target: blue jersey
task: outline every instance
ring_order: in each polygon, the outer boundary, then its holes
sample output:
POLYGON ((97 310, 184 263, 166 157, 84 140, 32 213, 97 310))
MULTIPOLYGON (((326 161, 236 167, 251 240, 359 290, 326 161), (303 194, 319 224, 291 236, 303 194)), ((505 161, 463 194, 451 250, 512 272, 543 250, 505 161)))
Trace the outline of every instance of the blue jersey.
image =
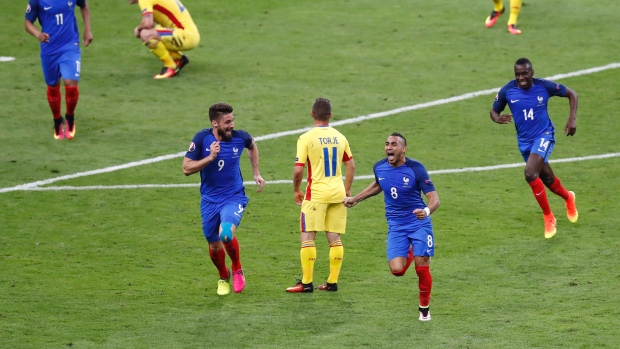
POLYGON ((513 80, 501 88, 495 99, 493 106, 493 110, 500 113, 505 109, 507 103, 512 113, 519 144, 533 142, 543 134, 554 134, 555 130, 547 109, 548 101, 551 96, 559 96, 564 97, 566 94, 566 86, 551 81, 543 79, 534 78, 532 87, 527 90, 519 88, 516 80, 513 80))
MULTIPOLYGON (((200 172, 201 178, 201 185, 200 190, 202 199, 211 202, 224 202, 231 198, 241 195, 245 196, 243 181, 240 168, 240 160, 243 149, 251 147, 253 143, 253 139, 247 132, 240 130, 232 130, 232 139, 229 141, 222 140, 220 143, 220 151, 216 159, 203 168, 200 172)), ((195 135, 185 156, 190 159, 198 161, 210 155, 210 145, 217 140, 213 134, 213 128, 201 130, 195 135)))
POLYGON ((30 0, 24 18, 33 23, 38 19, 42 28, 41 31, 50 35, 49 42, 41 42, 41 56, 53 55, 75 48, 79 49, 79 34, 77 22, 75 15, 75 6, 84 7, 86 4, 86 0, 30 0))
POLYGON ((374 165, 375 180, 380 186, 383 191, 386 211, 386 217, 388 224, 389 231, 415 230, 430 222, 430 216, 420 221, 412 211, 418 209, 422 209, 426 207, 421 194, 436 191, 425 168, 420 162, 412 159, 406 158, 406 162, 402 165, 396 168, 392 167, 388 162, 387 159, 383 159, 374 165))

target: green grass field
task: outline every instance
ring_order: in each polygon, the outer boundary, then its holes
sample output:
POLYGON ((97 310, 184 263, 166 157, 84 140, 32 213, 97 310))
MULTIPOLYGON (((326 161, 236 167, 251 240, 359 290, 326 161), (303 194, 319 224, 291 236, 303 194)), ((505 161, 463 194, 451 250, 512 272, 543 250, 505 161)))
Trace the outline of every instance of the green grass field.
MULTIPOLYGON (((482 25, 492 6, 490 1, 321 0, 185 1, 202 34, 201 46, 187 53, 191 61, 179 77, 165 81, 152 81, 161 64, 131 34, 140 19, 139 8, 124 1, 90 0, 95 40, 83 51, 76 139, 54 142, 36 40, 22 29, 26 0, 4 4, 2 54, 17 60, 0 63, 0 139, 0 348, 617 348, 620 344, 619 179, 618 110, 620 103, 620 69, 616 66, 595 73, 584 70, 620 62, 616 23, 620 5, 616 0, 526 1, 518 23, 524 34, 512 37, 506 30, 507 13, 493 29, 482 25), (235 106, 236 128, 249 131, 259 142, 262 176, 268 181, 291 180, 297 133, 279 137, 278 132, 298 130, 312 125, 309 110, 316 97, 329 97, 334 107, 334 123, 384 111, 388 115, 337 126, 349 139, 358 169, 354 193, 368 186, 373 164, 384 156, 383 144, 388 134, 397 130, 409 138, 408 155, 423 162, 431 174, 442 204, 433 217, 437 250, 430 269, 433 275, 432 322, 417 321, 417 276, 411 271, 400 279, 389 274, 385 253, 386 226, 381 196, 372 198, 349 210, 344 263, 337 293, 287 294, 284 290, 300 276, 298 214, 290 183, 269 183, 260 195, 248 184, 249 205, 238 232, 247 285, 243 293, 220 297, 215 294, 217 273, 200 230, 198 176, 185 177, 181 170, 182 154, 196 131, 209 126, 207 108, 220 100, 235 106), (491 168, 521 162, 512 125, 495 125, 488 116, 494 92, 452 101, 447 98, 498 88, 513 78, 512 63, 524 55, 532 60, 538 78, 579 72, 557 80, 579 92, 578 128, 575 137, 558 136, 552 158, 554 171, 568 189, 576 192, 580 218, 576 225, 565 219, 563 200, 550 193, 550 202, 558 221, 558 235, 545 241, 541 212, 523 178, 523 167, 491 168), (483 166, 483 171, 443 171, 483 166)), ((560 134, 568 116, 568 100, 555 97, 549 111, 560 134)), ((317 237, 316 283, 328 274, 326 239, 317 237)), ((248 160, 243 161, 244 179, 251 180, 248 160)))

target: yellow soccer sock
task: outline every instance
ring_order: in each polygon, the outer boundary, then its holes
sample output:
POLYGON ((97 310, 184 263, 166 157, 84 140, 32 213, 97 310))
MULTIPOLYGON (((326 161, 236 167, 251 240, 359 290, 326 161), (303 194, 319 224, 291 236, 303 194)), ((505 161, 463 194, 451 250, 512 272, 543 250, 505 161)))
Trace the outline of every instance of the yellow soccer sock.
POLYGON ((180 51, 169 51, 170 56, 175 60, 176 60, 180 59, 183 55, 180 51))
POLYGON ((328 283, 337 283, 342 264, 343 260, 344 250, 341 240, 338 240, 330 244, 329 260, 330 258, 330 272, 329 276, 327 280, 328 283))
POLYGON ((303 277, 302 278, 302 283, 307 284, 313 282, 313 276, 314 266, 316 259, 317 252, 316 251, 315 242, 311 240, 306 241, 302 241, 302 246, 300 252, 300 256, 302 268, 303 277))
POLYGON ((515 26, 517 23, 517 21, 521 7, 522 3, 522 0, 510 0, 510 16, 508 21, 508 25, 514 24, 515 26))
POLYGON ((493 0, 494 4, 494 11, 499 12, 501 12, 503 8, 502 0, 493 0))
POLYGON ((176 68, 176 64, 165 46, 159 39, 153 39, 146 43, 145 44, 153 54, 159 58, 163 63, 165 67, 172 68, 176 68))

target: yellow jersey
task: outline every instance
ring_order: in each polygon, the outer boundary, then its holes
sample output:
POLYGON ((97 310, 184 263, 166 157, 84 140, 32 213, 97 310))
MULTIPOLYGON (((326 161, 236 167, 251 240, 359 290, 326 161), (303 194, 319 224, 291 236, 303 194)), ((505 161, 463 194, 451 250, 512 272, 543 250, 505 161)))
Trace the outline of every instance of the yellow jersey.
POLYGON ((332 203, 341 202, 345 195, 345 191, 341 168, 343 162, 349 161, 353 158, 348 141, 345 136, 335 129, 330 126, 316 127, 301 135, 297 142, 296 166, 303 166, 308 165, 307 185, 305 195, 305 200, 322 203, 332 203))
POLYGON ((147 14, 153 14, 154 21, 163 27, 170 28, 177 28, 189 31, 197 31, 197 27, 193 21, 189 12, 185 6, 178 0, 139 0, 139 4, 143 16, 147 14))

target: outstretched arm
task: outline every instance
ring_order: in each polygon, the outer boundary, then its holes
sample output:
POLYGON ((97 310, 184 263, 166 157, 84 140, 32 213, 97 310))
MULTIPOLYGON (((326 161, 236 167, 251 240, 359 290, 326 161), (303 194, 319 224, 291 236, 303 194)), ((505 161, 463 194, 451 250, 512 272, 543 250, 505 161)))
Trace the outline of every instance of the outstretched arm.
POLYGON ((259 156, 258 149, 256 144, 253 139, 252 145, 248 150, 248 156, 250 161, 254 179, 256 183, 259 187, 257 192, 261 192, 265 184, 264 180, 260 174, 259 165, 259 156))
POLYGON ((83 20, 84 23, 83 42, 84 45, 87 46, 92 42, 93 38, 92 32, 91 29, 90 10, 87 3, 85 6, 81 7, 80 10, 83 20))
POLYGON ((372 196, 379 194, 382 190, 379 184, 374 180, 369 186, 353 197, 345 197, 343 200, 343 204, 347 207, 351 207, 355 206, 358 202, 362 201, 372 196))
POLYGON ((573 136, 576 132, 576 115, 578 104, 578 94, 573 90, 567 87, 566 92, 566 96, 569 100, 570 112, 569 118, 567 122, 563 133, 569 136, 573 136))

